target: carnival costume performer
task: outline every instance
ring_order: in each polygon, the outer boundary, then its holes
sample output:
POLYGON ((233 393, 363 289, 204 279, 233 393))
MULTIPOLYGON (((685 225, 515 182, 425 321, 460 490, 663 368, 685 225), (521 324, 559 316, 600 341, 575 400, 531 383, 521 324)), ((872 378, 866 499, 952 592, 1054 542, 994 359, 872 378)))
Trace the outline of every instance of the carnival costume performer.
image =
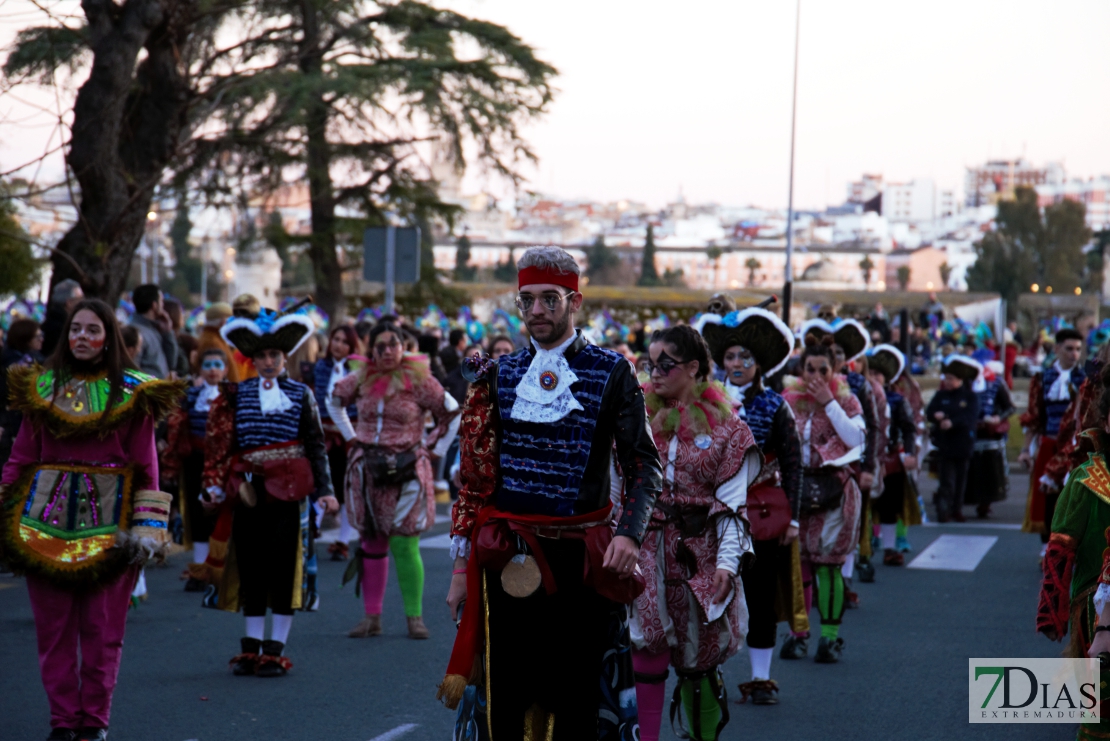
POLYGON ((1055 351, 1057 358, 1054 364, 1042 373, 1034 376, 1030 384, 1027 411, 1020 417, 1025 433, 1024 446, 1018 460, 1031 467, 1030 486, 1023 528, 1023 532, 1041 532, 1042 542, 1047 543, 1058 491, 1056 482, 1046 475, 1046 469, 1057 450, 1057 438, 1063 416, 1085 378, 1085 372, 1079 361, 1083 346, 1083 336, 1075 329, 1063 329, 1056 333, 1055 351))
POLYGON ((861 538, 857 548, 844 561, 843 576, 846 581, 846 606, 859 607, 859 597, 849 586, 856 563, 858 552, 861 581, 874 582, 874 567, 870 562, 870 499, 879 494, 882 481, 878 466, 878 453, 880 449, 880 408, 885 399, 876 398, 875 387, 864 374, 856 371, 853 365, 870 348, 870 337, 865 327, 857 321, 833 317, 828 322, 819 318, 802 324, 800 335, 804 343, 807 336, 820 341, 830 335, 833 339, 833 373, 844 378, 852 392, 859 401, 866 428, 866 443, 857 466, 853 471, 862 494, 859 529, 861 538))
POLYGON ((278 314, 263 308, 255 318, 233 317, 221 330, 222 336, 251 362, 259 375, 236 384, 227 383, 211 406, 206 433, 203 481, 209 506, 218 505, 221 512, 210 545, 208 565, 216 570, 218 608, 245 615, 246 635, 241 641, 241 652, 230 661, 235 675, 284 676, 293 664, 283 655, 295 609, 315 609, 318 598, 311 583, 309 564, 314 555, 309 522, 310 504, 318 503, 332 513, 339 508, 332 489, 319 413, 311 389, 285 375, 286 355, 293 353, 315 328, 311 319, 303 313, 278 314), (273 612, 271 639, 263 639, 267 607, 273 612))
POLYGON ((219 396, 221 383, 226 380, 229 357, 224 351, 214 347, 205 351, 200 359, 200 384, 189 386, 182 404, 168 419, 166 445, 160 455, 161 475, 167 489, 179 491, 179 507, 184 523, 183 545, 192 547, 193 559, 187 571, 186 592, 202 592, 210 582, 210 571, 206 566, 209 550, 209 541, 215 522, 215 514, 203 506, 204 492, 202 484, 205 436, 208 415, 212 402, 219 396))
POLYGON ((7 562, 25 574, 37 634, 41 675, 51 709, 52 740, 105 739, 121 657, 128 604, 143 560, 160 556, 168 540, 166 527, 172 496, 152 489, 160 481, 154 435, 156 423, 177 405, 184 384, 158 380, 134 370, 127 358, 114 311, 102 301, 91 299, 77 302, 66 321, 62 337, 46 369, 37 365, 16 368, 9 374, 10 405, 24 416, 2 475, 2 514, 0 541, 7 562))
POLYGON ((1004 369, 1000 361, 988 361, 983 372, 971 388, 977 394, 979 405, 979 421, 970 465, 965 499, 967 504, 976 504, 978 518, 984 519, 989 515, 991 504, 1005 499, 1008 491, 1008 467, 1006 459, 1006 445, 1009 428, 1009 418, 1017 412, 1010 393, 1002 376, 1004 369))
POLYGON ((873 378, 882 384, 886 402, 887 430, 885 434, 885 445, 880 452, 880 464, 883 475, 882 492, 871 506, 879 520, 880 542, 883 549, 883 564, 890 566, 904 566, 904 555, 897 549, 896 530, 899 520, 909 524, 920 524, 921 520, 917 500, 917 490, 911 472, 917 469, 916 427, 909 402, 894 386, 905 371, 906 361, 902 352, 892 345, 882 344, 874 348, 868 356, 868 369, 873 378))
POLYGON ((749 617, 746 640, 751 661, 752 681, 740 685, 742 703, 749 697, 755 705, 777 704, 778 684, 770 678, 770 666, 776 641, 777 623, 786 620, 794 632, 805 633, 808 629, 800 566, 799 533, 799 498, 802 480, 801 443, 792 410, 781 395, 763 386, 765 377, 773 376, 786 364, 794 347, 794 335, 774 313, 758 308, 750 308, 724 316, 704 315, 700 324, 715 363, 725 371, 725 388, 739 405, 738 415, 747 423, 765 459, 762 470, 749 489, 747 499, 747 517, 751 526, 755 558, 745 565, 742 575, 749 617))
POLYGON ((717 382, 707 380, 710 366, 708 346, 694 328, 683 325, 655 332, 649 347, 651 384, 645 389, 648 414, 656 447, 663 452, 664 482, 639 554, 639 566, 646 579, 646 590, 635 600, 630 623, 642 741, 657 741, 661 722, 664 683, 671 664, 680 677, 671 711, 676 711, 679 699, 684 707, 689 738, 710 741, 717 738, 729 718, 721 665, 740 648, 749 621, 744 596, 736 591, 741 555, 752 552, 749 528, 743 515, 749 485, 760 472, 762 457, 747 424, 737 415, 726 390, 717 382))
MULTIPOLYGON (((355 533, 350 523, 345 505, 345 481, 348 457, 346 441, 333 419, 328 403, 338 383, 365 364, 366 359, 356 353, 359 347, 358 336, 353 327, 346 325, 340 325, 331 331, 326 354, 313 365, 303 363, 309 372, 302 372, 303 382, 313 388, 324 429, 333 488, 340 505, 339 519, 340 531, 338 539, 328 547, 328 551, 333 561, 345 561, 349 553, 349 544, 355 533)), ((356 404, 351 404, 344 411, 349 424, 359 418, 356 404)))
MULTIPOLYGON (((802 443, 803 482, 800 509, 800 537, 803 572, 816 582, 818 610, 821 618, 821 635, 815 659, 818 663, 836 663, 842 653, 844 642, 839 636, 840 622, 846 605, 843 566, 856 547, 859 534, 861 495, 857 482, 858 467, 866 442, 866 426, 859 401, 843 378, 833 372, 835 360, 831 336, 820 340, 808 335, 801 359, 803 376, 787 378, 783 395, 793 411, 802 443)), ((792 634, 779 654, 784 658, 800 658, 806 655, 807 643, 804 637, 792 634)), ((807 605, 812 596, 812 582, 807 588, 807 605)))
POLYGON ((453 512, 453 549, 457 554, 448 603, 454 614, 465 600, 461 623, 440 695, 451 708, 466 696, 457 723, 486 725, 498 741, 519 741, 525 737, 574 740, 635 738, 637 722, 627 607, 643 587, 636 574, 639 551, 661 484, 660 460, 647 423, 643 395, 630 364, 618 353, 589 344, 572 322, 583 301, 578 289, 579 267, 564 250, 542 246, 527 250, 520 260, 518 305, 532 338, 532 346, 497 360, 468 361, 472 381, 461 428, 461 491, 453 512), (610 504, 611 462, 618 462, 624 485, 619 508, 610 504), (487 720, 479 708, 484 703, 491 710, 487 720))
POLYGON ((979 418, 978 399, 970 386, 982 372, 982 365, 968 356, 953 354, 945 358, 942 364, 941 384, 926 408, 926 415, 933 428, 933 437, 937 450, 938 472, 938 486, 933 498, 938 522, 965 522, 962 512, 967 484, 968 469, 974 445, 975 433, 979 418))
POLYGON ((347 635, 358 638, 381 634, 381 616, 388 573, 388 554, 394 555, 410 638, 425 639, 429 636, 422 617, 424 568, 419 549, 419 535, 435 524, 434 475, 428 451, 447 430, 451 421, 459 414, 459 405, 432 375, 427 356, 403 352, 401 330, 394 324, 382 321, 369 332, 370 363, 338 382, 328 402, 331 416, 344 439, 353 443, 346 470, 347 514, 361 538, 361 546, 343 581, 358 577, 366 615, 347 635), (350 423, 346 409, 357 405, 358 431, 350 423), (430 411, 436 426, 425 438, 424 419, 430 411))
MULTIPOLYGON (((1108 377, 1104 370, 1101 379, 1095 379, 1100 398, 1094 405, 1097 427, 1084 431, 1079 437, 1086 439, 1087 459, 1072 471, 1058 501, 1051 526, 1051 532, 1042 566, 1044 573, 1035 626, 1051 640, 1060 641, 1070 632, 1070 639, 1063 655, 1072 658, 1096 657, 1110 649, 1106 625, 1110 625, 1110 561, 1110 539, 1110 472, 1106 457, 1110 444, 1107 432, 1110 427, 1110 390, 1107 386, 1108 377)), ((1082 740, 1110 738, 1110 725, 1105 714, 1108 705, 1103 697, 1103 721, 1099 725, 1081 724, 1078 737, 1082 740)))

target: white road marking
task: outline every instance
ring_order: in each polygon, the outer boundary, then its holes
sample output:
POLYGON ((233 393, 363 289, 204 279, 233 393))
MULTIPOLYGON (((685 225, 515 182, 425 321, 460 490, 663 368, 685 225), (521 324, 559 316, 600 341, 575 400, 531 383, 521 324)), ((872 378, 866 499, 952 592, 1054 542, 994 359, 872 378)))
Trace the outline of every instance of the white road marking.
POLYGON ((973 572, 986 554, 998 540, 997 536, 944 534, 937 538, 912 561, 908 564, 908 568, 973 572))
POLYGON ((944 523, 932 522, 922 523, 920 527, 950 527, 960 529, 988 529, 1020 531, 1023 525, 1016 523, 1008 523, 974 522, 970 521, 965 523, 956 523, 952 522, 944 523))
POLYGON ((442 534, 427 537, 420 540, 419 545, 421 548, 440 549, 450 549, 452 540, 449 533, 442 534))
POLYGON ((417 728, 417 724, 409 723, 397 727, 369 740, 372 741, 392 741, 399 738, 404 735, 417 728))

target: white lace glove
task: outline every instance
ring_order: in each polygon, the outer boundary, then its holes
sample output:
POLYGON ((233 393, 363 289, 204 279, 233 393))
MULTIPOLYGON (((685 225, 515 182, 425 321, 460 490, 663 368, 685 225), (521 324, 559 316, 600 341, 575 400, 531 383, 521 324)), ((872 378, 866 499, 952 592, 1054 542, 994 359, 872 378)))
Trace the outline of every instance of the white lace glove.
POLYGON ((211 486, 206 489, 206 491, 209 496, 209 501, 216 504, 223 503, 226 499, 226 495, 223 489, 218 486, 211 486))

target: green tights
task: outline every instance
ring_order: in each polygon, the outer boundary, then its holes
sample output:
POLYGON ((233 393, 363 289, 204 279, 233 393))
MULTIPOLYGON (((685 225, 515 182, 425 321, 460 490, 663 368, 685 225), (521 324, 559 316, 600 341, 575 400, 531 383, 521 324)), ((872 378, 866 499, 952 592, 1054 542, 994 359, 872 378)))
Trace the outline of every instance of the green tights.
POLYGON ((821 620, 821 636, 833 640, 838 637, 841 620, 845 607, 845 591, 843 578, 840 565, 830 565, 823 564, 815 566, 815 575, 817 590, 817 605, 821 620))
POLYGON ((406 617, 418 617, 422 615, 422 602, 425 572, 419 549, 419 536, 390 536, 389 547, 394 559, 400 588, 401 589, 406 617))

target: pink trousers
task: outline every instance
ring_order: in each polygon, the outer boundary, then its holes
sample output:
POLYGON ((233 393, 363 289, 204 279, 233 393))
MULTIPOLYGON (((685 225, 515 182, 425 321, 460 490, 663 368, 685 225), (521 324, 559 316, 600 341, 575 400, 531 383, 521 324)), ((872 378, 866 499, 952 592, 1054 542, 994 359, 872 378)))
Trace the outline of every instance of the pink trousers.
POLYGON ((51 726, 55 728, 107 727, 122 654, 124 632, 130 597, 139 573, 138 567, 132 567, 111 584, 90 592, 80 593, 58 588, 45 579, 29 575, 26 579, 36 626, 40 670, 51 711, 51 726))

